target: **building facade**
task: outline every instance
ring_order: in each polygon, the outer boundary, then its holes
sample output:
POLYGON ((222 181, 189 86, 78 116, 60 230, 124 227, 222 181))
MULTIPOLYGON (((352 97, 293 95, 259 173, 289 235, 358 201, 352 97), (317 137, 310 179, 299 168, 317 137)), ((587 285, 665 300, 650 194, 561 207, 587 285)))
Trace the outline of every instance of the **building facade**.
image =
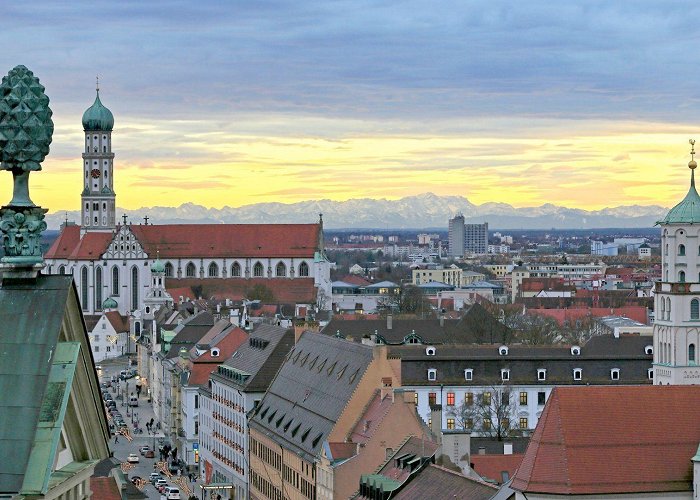
POLYGON ((448 251, 450 256, 455 257, 463 257, 465 253, 465 217, 460 213, 448 221, 448 251))

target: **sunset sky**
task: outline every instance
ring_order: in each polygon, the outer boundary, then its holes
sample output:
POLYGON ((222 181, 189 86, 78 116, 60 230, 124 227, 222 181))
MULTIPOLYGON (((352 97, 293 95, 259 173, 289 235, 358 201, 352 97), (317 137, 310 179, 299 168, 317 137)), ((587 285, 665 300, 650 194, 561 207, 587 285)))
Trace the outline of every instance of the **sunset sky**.
MULTIPOLYGON (((30 176, 32 199, 52 211, 78 210, 81 189, 82 113, 94 101, 95 75, 100 75, 101 101, 114 112, 115 189, 119 207, 174 206, 190 201, 208 207, 237 206, 266 201, 294 202, 311 199, 396 198, 427 192, 466 196, 472 203, 503 202, 519 207, 549 203, 587 209, 636 204, 674 205, 688 189, 689 137, 700 138, 696 106, 700 104, 698 2, 620 1, 425 1, 411 2, 321 1, 93 1, 6 3, 0 23, 0 74, 19 64, 27 65, 44 84, 54 113, 55 133, 44 171, 30 176)), ((11 198, 11 175, 5 174, 0 186, 0 203, 11 198)))

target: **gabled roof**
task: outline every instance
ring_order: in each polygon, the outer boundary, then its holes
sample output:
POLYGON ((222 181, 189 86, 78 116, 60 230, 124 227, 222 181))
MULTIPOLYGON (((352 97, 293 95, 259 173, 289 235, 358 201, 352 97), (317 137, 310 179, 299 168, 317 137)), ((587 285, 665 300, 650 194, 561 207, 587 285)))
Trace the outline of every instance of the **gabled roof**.
POLYGON ((158 251, 162 261, 172 258, 205 257, 298 257, 312 258, 318 249, 320 224, 180 224, 158 225, 134 225, 130 228, 148 255, 153 257, 158 251))
POLYGON ((250 422, 251 427, 265 433, 283 447, 293 452, 309 458, 318 456, 322 445, 340 417, 373 358, 373 351, 371 347, 315 333, 305 332, 289 355, 271 385, 250 422))
POLYGON ((439 319, 407 319, 393 318, 389 329, 387 319, 368 319, 361 321, 348 321, 334 317, 323 330, 323 334, 336 336, 338 332, 344 337, 351 337, 355 342, 360 342, 363 336, 368 336, 375 333, 383 338, 387 344, 398 344, 403 343, 405 338, 414 333, 422 339, 424 343, 429 344, 484 342, 502 342, 510 337, 510 330, 491 315, 480 304, 473 304, 464 313, 460 319, 444 319, 442 326, 439 319))
POLYGON ((115 330, 117 333, 128 332, 130 331, 130 328, 128 318, 120 314, 119 311, 110 311, 105 313, 104 313, 106 318, 115 330))
POLYGON ((452 500, 456 498, 475 500, 488 500, 496 493, 496 488, 484 482, 469 478, 463 475, 440 466, 432 464, 424 469, 392 498, 399 500, 427 499, 436 500, 452 500))
POLYGON ((693 491, 692 459, 700 441, 700 428, 697 424, 697 416, 700 412, 700 386, 667 386, 655 385, 620 387, 557 387, 551 393, 520 467, 514 477, 510 487, 521 492, 568 495, 602 494, 693 491))
POLYGON ((477 454, 470 457, 470 461, 474 470, 483 478, 499 484, 502 484, 512 478, 514 474, 524 458, 524 454, 511 454, 507 455, 501 454, 490 454, 481 455, 477 454), (507 475, 504 479, 504 473, 507 475))
POLYGON ((53 243, 49 249, 45 254, 45 259, 67 259, 80 242, 80 226, 74 225, 68 225, 63 228, 58 237, 53 243))

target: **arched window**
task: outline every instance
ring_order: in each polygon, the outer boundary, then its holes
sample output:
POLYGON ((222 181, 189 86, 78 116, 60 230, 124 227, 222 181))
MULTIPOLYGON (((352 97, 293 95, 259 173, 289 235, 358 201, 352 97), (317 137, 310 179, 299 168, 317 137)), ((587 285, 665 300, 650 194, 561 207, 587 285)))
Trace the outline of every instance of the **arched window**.
POLYGON ((693 364, 693 366, 696 362, 695 355, 695 344, 692 343, 688 345, 688 360, 689 364, 693 364))
POLYGON ((119 268, 115 265, 112 269, 112 290, 111 292, 113 296, 118 296, 119 294, 119 290, 120 286, 119 281, 119 268))
POLYGON ((670 320, 671 314, 671 303, 670 298, 667 298, 667 319, 670 320))
POLYGON ((678 255, 681 256, 685 256, 685 245, 681 244, 678 247, 678 255))
POLYGON ((165 265, 165 276, 168 277, 172 277, 174 273, 174 269, 172 264, 169 262, 168 261, 165 265))
POLYGON ((186 267, 186 277, 195 277, 196 273, 196 269, 195 265, 191 262, 189 262, 186 267))
POLYGON ((665 247, 665 252, 664 250, 665 255, 668 255, 668 244, 666 244, 665 247))
POLYGON ((138 269, 135 265, 132 269, 131 274, 132 302, 131 306, 132 310, 138 309, 139 305, 139 284, 138 269))
POLYGON ((208 270, 208 277, 218 277, 219 272, 218 265, 213 262, 209 265, 208 270))
POLYGON ((241 268, 240 263, 236 262, 232 265, 231 272, 231 276, 234 277, 240 277, 241 275, 241 268))
POLYGON ((58 274, 62 275, 65 274, 65 267, 64 265, 60 265, 58 270, 58 274))
POLYGON ((282 277, 286 276, 286 267, 284 263, 283 262, 279 262, 276 267, 276 276, 278 277, 282 277))
POLYGON ((82 310, 89 310, 88 301, 89 298, 88 293, 88 270, 86 266, 81 267, 81 294, 82 310))
POLYGON ((665 320, 665 304, 666 306, 665 298, 661 297, 663 298, 660 298, 660 318, 661 320, 665 320))
POLYGON ((307 263, 306 262, 302 262, 299 266, 299 273, 298 273, 300 277, 308 277, 309 275, 309 268, 307 263))
POLYGON ((253 273, 254 277, 263 277, 264 275, 264 268, 263 266, 260 262, 256 262, 253 269, 253 273))
POLYGON ((690 305, 690 315, 691 319, 700 319, 700 301, 697 299, 692 299, 690 305))
POLYGON ((678 274, 678 281, 682 283, 685 282, 685 271, 680 270, 678 274))
POLYGON ((103 291, 102 290, 102 271, 101 267, 97 267, 95 271, 95 310, 102 310, 103 297, 102 296, 103 291))

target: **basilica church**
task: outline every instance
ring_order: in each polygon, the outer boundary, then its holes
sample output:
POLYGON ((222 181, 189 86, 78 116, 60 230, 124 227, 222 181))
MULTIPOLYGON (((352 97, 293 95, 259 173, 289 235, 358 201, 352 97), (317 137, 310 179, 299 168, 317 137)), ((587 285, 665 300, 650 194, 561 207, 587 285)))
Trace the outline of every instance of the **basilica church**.
POLYGON ((101 103, 98 87, 94 103, 83 114, 82 121, 85 137, 82 174, 81 224, 67 223, 62 226, 60 235, 45 255, 48 274, 71 274, 76 284, 83 313, 93 315, 111 307, 126 315, 142 307, 157 280, 151 268, 162 269, 165 281, 163 287, 170 291, 187 290, 205 298, 241 299, 257 285, 267 287, 277 303, 317 304, 325 308, 331 293, 330 266, 324 255, 322 218, 312 224, 172 224, 134 223, 116 216, 116 194, 114 190, 114 154, 112 149, 113 113, 101 103))

